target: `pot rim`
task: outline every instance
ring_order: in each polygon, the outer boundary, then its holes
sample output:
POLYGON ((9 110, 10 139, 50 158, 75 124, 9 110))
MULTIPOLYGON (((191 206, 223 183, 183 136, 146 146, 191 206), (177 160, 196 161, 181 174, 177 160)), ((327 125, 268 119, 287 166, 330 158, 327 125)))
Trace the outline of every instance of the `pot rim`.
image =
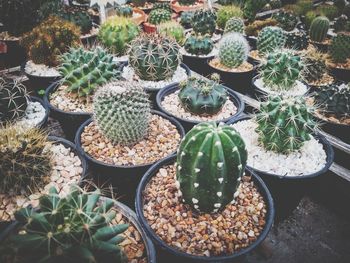
POLYGON ((227 74, 232 74, 232 75, 236 74, 238 75, 249 74, 255 71, 256 71, 257 67, 257 65, 252 64, 254 63, 249 62, 248 57, 246 61, 246 62, 252 65, 254 67, 251 70, 242 72, 233 72, 225 71, 221 69, 215 67, 210 64, 210 61, 215 58, 214 56, 214 58, 210 58, 207 60, 207 64, 210 68, 220 72, 220 73, 227 74))
POLYGON ((45 110, 45 115, 42 121, 37 124, 36 127, 43 128, 43 127, 46 123, 49 117, 50 111, 50 110, 47 105, 42 99, 34 96, 29 96, 29 101, 32 102, 39 102, 41 105, 45 110))

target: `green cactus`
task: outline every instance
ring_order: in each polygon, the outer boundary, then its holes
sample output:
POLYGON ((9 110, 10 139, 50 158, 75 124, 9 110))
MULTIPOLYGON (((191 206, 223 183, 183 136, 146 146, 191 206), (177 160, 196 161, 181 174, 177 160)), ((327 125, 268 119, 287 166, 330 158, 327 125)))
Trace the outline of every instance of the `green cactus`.
POLYGON ((179 47, 175 40, 163 37, 163 36, 152 34, 144 34, 133 40, 130 45, 129 56, 129 62, 136 74, 143 80, 158 81, 171 78, 178 67, 182 58, 179 53, 179 47))
POLYGON ((135 38, 139 35, 140 31, 139 27, 130 19, 128 18, 115 16, 108 19, 101 26, 99 31, 98 38, 104 46, 112 51, 115 55, 120 56, 124 55, 126 52, 128 44, 135 38))
POLYGON ((282 3, 281 0, 270 0, 269 3, 272 9, 277 9, 282 7, 282 3))
POLYGON ((186 40, 184 44, 184 49, 190 54, 196 55, 198 56, 203 55, 207 55, 213 50, 214 46, 213 40, 212 40, 210 36, 206 35, 207 36, 195 35, 190 35, 186 40))
POLYGON ((288 49, 289 48, 296 50, 302 50, 307 49, 308 45, 308 36, 305 32, 301 31, 293 31, 291 32, 287 32, 285 33, 286 37, 286 41, 285 45, 288 49))
POLYGON ((234 5, 230 5, 228 6, 222 6, 218 9, 217 14, 217 21, 216 21, 219 28, 224 29, 228 20, 232 18, 241 18, 243 17, 243 13, 240 7, 234 5))
POLYGON ((185 6, 190 6, 195 4, 196 2, 196 0, 180 0, 178 1, 180 5, 185 6))
POLYGON ((305 66, 302 74, 307 82, 313 82, 318 80, 322 78, 325 73, 326 75, 327 71, 325 55, 323 53, 319 52, 315 49, 309 49, 304 58, 304 62, 305 66))
POLYGON ((269 18, 265 20, 256 20, 252 23, 248 25, 245 27, 245 31, 246 35, 250 36, 254 36, 257 37, 260 31, 264 28, 268 26, 275 26, 277 25, 277 21, 273 19, 269 18))
POLYGON ((332 5, 326 4, 322 4, 318 6, 317 5, 316 12, 319 14, 326 17, 331 20, 332 20, 339 15, 340 12, 339 12, 338 8, 332 5))
POLYGON ((292 31, 296 26, 298 22, 298 19, 296 15, 292 13, 288 12, 281 11, 273 15, 272 18, 276 20, 277 21, 279 26, 286 31, 292 31))
POLYGON ((98 90, 94 96, 93 109, 96 123, 103 135, 114 143, 124 145, 132 145, 142 140, 147 135, 150 117, 150 104, 148 96, 141 86, 136 82, 118 81, 120 82, 110 82, 98 90))
POLYGON ((24 85, 16 81, 12 80, 7 80, 1 77, 0 78, 0 125, 7 122, 13 122, 24 116, 26 110, 28 105, 28 94, 24 85))
POLYGON ((350 34, 345 32, 343 33, 339 33, 335 36, 333 37, 329 48, 329 51, 332 61, 336 63, 346 63, 347 61, 350 57, 350 34))
POLYGON ((328 30, 329 28, 330 22, 328 18, 323 16, 318 16, 320 17, 316 17, 312 22, 310 28, 310 39, 313 41, 322 43, 320 42, 322 42, 326 39, 328 30))
POLYGON ((94 93, 95 89, 111 80, 118 78, 120 74, 117 64, 113 62, 113 56, 100 47, 97 47, 92 51, 81 48, 71 48, 70 51, 62 55, 61 58, 62 63, 59 69, 60 73, 63 77, 62 82, 63 85, 67 86, 67 91, 76 94, 81 97, 85 97, 94 93))
POLYGON ((114 224, 113 221, 116 217, 116 212, 114 208, 114 201, 110 199, 101 199, 100 189, 93 192, 87 192, 76 186, 72 186, 69 193, 66 197, 60 197, 55 187, 49 188, 49 193, 40 197, 39 202, 39 210, 31 207, 23 208, 15 213, 15 217, 19 224, 19 231, 11 236, 9 241, 18 249, 18 254, 25 255, 26 262, 58 262, 75 260, 73 262, 107 262, 124 263, 128 261, 122 249, 118 244, 122 242, 124 238, 121 234, 128 229, 129 224, 114 224))
POLYGON ((172 9, 170 3, 171 2, 155 2, 153 5, 153 9, 162 9, 167 10, 171 13, 172 13, 172 9))
POLYGON ((273 26, 270 26, 263 28, 259 33, 257 41, 257 47, 259 54, 264 55, 274 51, 274 50, 283 48, 285 44, 286 40, 286 37, 284 31, 279 27, 273 26))
POLYGON ((197 10, 194 14, 192 18, 192 23, 193 31, 197 34, 201 34, 203 35, 208 34, 211 36, 215 32, 216 24, 216 19, 217 19, 216 15, 213 11, 209 10, 197 10))
POLYGON ((125 17, 129 18, 132 17, 133 13, 133 8, 131 6, 127 5, 120 5, 116 7, 116 14, 119 16, 125 17))
POLYGON ((349 33, 350 29, 350 19, 345 15, 341 15, 341 16, 335 19, 334 22, 334 26, 333 24, 334 30, 335 32, 348 31, 349 33))
POLYGON ((74 7, 70 7, 68 8, 66 7, 59 11, 58 16, 67 21, 71 22, 81 28, 81 32, 83 35, 88 33, 91 31, 92 27, 92 19, 88 13, 86 9, 83 9, 74 7))
POLYGON ((219 45, 219 52, 218 56, 221 64, 229 68, 237 68, 247 60, 249 51, 249 45, 246 39, 241 34, 237 33, 231 33, 226 35, 220 40, 219 45))
POLYGON ((154 9, 149 13, 148 22, 151 24, 155 25, 159 25, 160 24, 171 20, 171 12, 165 9, 154 9))
POLYGON ((224 31, 224 34, 229 33, 235 32, 238 33, 243 34, 245 30, 244 22, 241 18, 233 17, 234 18, 230 18, 226 23, 224 31))
POLYGON ((250 22, 254 21, 255 18, 257 13, 266 5, 268 1, 266 0, 245 0, 244 6, 243 9, 243 16, 250 22))
POLYGON ((266 150, 286 154, 298 150, 303 146, 304 142, 309 140, 311 135, 315 129, 316 123, 313 118, 313 108, 307 105, 305 99, 302 97, 289 97, 271 96, 268 100, 260 105, 260 111, 256 116, 256 120, 258 124, 256 131, 259 135, 259 141, 266 150))
POLYGON ((185 40, 185 32, 183 27, 178 23, 174 21, 169 21, 171 22, 166 22, 159 25, 157 29, 160 35, 162 35, 166 37, 170 37, 174 38, 179 45, 183 45, 185 40))
POLYGON ((193 11, 185 11, 181 13, 180 18, 180 24, 185 28, 190 28, 191 26, 192 20, 194 13, 193 11))
POLYGON ((234 200, 234 195, 240 184, 240 179, 244 172, 247 159, 247 153, 243 139, 240 136, 231 126, 217 126, 215 122, 209 122, 196 125, 185 137, 181 143, 178 151, 177 160, 177 169, 176 178, 179 183, 183 201, 197 211, 207 213, 215 212, 225 208, 225 206, 234 200))

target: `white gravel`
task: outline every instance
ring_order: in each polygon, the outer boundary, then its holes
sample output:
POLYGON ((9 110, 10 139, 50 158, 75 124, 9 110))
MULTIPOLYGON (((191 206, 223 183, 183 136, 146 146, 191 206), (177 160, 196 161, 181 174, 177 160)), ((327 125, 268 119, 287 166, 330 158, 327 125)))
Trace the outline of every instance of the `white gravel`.
POLYGON ((265 92, 269 94, 279 94, 297 96, 301 96, 307 93, 308 89, 308 87, 303 83, 299 81, 296 81, 296 85, 292 88, 286 91, 279 91, 273 90, 265 86, 265 85, 262 79, 261 78, 257 78, 254 82, 255 85, 260 89, 265 92))
POLYGON ((18 121, 18 124, 26 128, 31 128, 37 126, 40 122, 44 120, 46 112, 46 110, 39 102, 35 102, 29 101, 28 104, 25 114, 22 119, 18 121))
POLYGON ((215 46, 213 49, 209 54, 205 55, 196 55, 188 53, 183 47, 180 49, 180 53, 183 55, 185 55, 191 57, 208 58, 213 57, 218 55, 218 50, 215 46))
POLYGON ((50 77, 59 77, 60 75, 59 71, 55 68, 46 66, 47 65, 41 64, 36 64, 31 61, 28 61, 26 64, 25 68, 25 72, 31 75, 37 76, 50 77))
POLYGON ((117 57, 118 56, 113 57, 113 62, 127 62, 128 60, 128 55, 123 55, 125 56, 121 56, 117 57))
POLYGON ((258 142, 258 133, 254 130, 257 128, 257 124, 253 119, 241 121, 232 125, 241 135, 245 142, 248 153, 248 165, 258 170, 283 176, 301 176, 311 174, 320 171, 325 165, 327 156, 322 144, 318 142, 318 140, 313 137, 308 141, 306 141, 300 150, 286 155, 277 153, 270 151, 266 151, 258 142))

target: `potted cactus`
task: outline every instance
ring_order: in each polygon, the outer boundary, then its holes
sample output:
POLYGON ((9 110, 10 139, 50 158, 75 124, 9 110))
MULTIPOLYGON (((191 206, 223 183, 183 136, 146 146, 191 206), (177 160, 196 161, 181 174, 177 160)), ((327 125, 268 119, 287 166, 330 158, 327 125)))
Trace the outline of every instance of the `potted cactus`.
POLYGON ((191 23, 192 28, 195 34, 208 35, 212 37, 213 37, 213 41, 217 41, 218 37, 217 36, 213 36, 215 32, 216 28, 216 22, 217 16, 216 14, 213 10, 209 9, 205 9, 203 10, 199 10, 195 11, 192 18, 191 23))
POLYGON ((162 23, 158 26, 157 30, 159 34, 164 36, 165 37, 169 37, 174 38, 179 45, 180 46, 182 46, 184 44, 185 40, 185 31, 183 27, 182 27, 180 23, 173 21, 169 21, 171 22, 166 22, 162 23))
POLYGON ((165 22, 171 21, 172 15, 171 10, 164 8, 156 8, 158 9, 154 9, 149 13, 148 18, 148 22, 147 22, 143 24, 144 30, 147 33, 155 33, 157 30, 157 25, 158 25, 165 22))
POLYGON ((312 20, 309 31, 310 42, 318 49, 322 52, 326 53, 328 49, 329 41, 328 37, 327 39, 327 34, 330 26, 330 22, 328 18, 324 16, 318 16, 312 20))
POLYGON ((277 25, 287 32, 289 32, 293 31, 296 27, 299 21, 298 22, 298 18, 294 13, 290 12, 281 11, 272 15, 272 19, 276 20, 278 24, 277 25))
POLYGON ((258 35, 261 30, 266 27, 271 26, 275 26, 277 25, 277 21, 271 18, 267 18, 269 19, 261 20, 256 20, 253 22, 245 26, 245 33, 250 44, 250 46, 254 49, 252 50, 256 49, 256 44, 258 35))
POLYGON ((170 2, 172 10, 173 10, 177 13, 192 11, 198 10, 204 7, 204 1, 202 0, 171 0, 170 2))
POLYGON ((192 18, 194 14, 194 11, 184 11, 184 13, 183 11, 179 17, 179 21, 182 26, 186 29, 190 29, 192 27, 191 22, 192 24, 192 18))
POLYGON ((294 30, 290 32, 285 31, 286 38, 285 47, 291 49, 298 51, 306 50, 308 48, 309 44, 309 38, 306 32, 302 30, 294 30))
POLYGON ((247 154, 243 140, 233 128, 223 125, 218 126, 213 121, 196 125, 185 137, 180 146, 177 155, 156 164, 145 174, 137 190, 136 213, 143 227, 147 233, 164 254, 163 258, 172 262, 231 262, 255 248, 258 244, 264 240, 270 229, 272 224, 274 213, 273 203, 269 192, 260 178, 246 168, 247 154), (218 233, 213 240, 210 233, 218 233), (230 235, 222 234, 229 231, 230 235), (245 212, 250 207, 250 213, 245 212), (253 199, 247 197, 252 195, 253 199))
POLYGON ((243 18, 243 13, 240 7, 235 5, 228 5, 226 6, 221 6, 217 11, 217 25, 222 33, 225 28, 226 24, 229 19, 234 18, 243 18))

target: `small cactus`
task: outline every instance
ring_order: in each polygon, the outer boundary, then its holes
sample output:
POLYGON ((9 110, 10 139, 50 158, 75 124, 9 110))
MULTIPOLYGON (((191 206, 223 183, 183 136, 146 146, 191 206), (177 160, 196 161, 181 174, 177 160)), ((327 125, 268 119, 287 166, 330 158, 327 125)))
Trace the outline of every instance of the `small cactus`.
POLYGON ((243 16, 250 22, 254 21, 255 18, 257 13, 267 4, 268 0, 246 0, 244 1, 243 12, 243 16))
POLYGON ((286 41, 286 37, 283 30, 279 27, 273 26, 269 26, 264 28, 260 31, 260 32, 258 36, 257 43, 257 48, 259 53, 263 55, 265 55, 277 49, 280 49, 284 47, 286 41))
POLYGON ((286 32, 286 41, 285 46, 288 48, 296 50, 303 50, 307 48, 308 46, 308 37, 306 33, 302 31, 296 31, 291 32, 286 32))
MULTIPOLYGON (((91 30, 93 25, 92 20, 92 19, 88 13, 88 10, 75 7, 67 7, 67 6, 58 11, 57 15, 61 18, 74 24, 80 28, 81 34, 88 34, 91 30)), ((53 15, 55 15, 54 12, 53 15)))
POLYGON ((213 50, 214 46, 214 45, 213 41, 210 36, 192 35, 186 39, 186 40, 184 44, 184 49, 190 54, 197 55, 197 56, 210 54, 209 53, 213 50))
POLYGON ((329 51, 332 61, 336 63, 346 63, 347 61, 350 57, 350 34, 345 32, 343 33, 339 33, 335 36, 333 37, 329 48, 329 51))
POLYGON ((290 12, 286 12, 282 11, 275 14, 271 17, 276 20, 281 28, 286 31, 292 31, 296 26, 298 22, 298 19, 296 15, 290 12))
POLYGON ((307 51, 306 56, 305 54, 304 61, 305 67, 302 74, 307 82, 313 82, 318 80, 322 78, 325 73, 327 73, 326 61, 325 54, 322 53, 318 51, 314 48, 307 51))
POLYGON ((185 28, 189 28, 191 27, 192 19, 194 15, 194 12, 192 11, 185 11, 181 13, 180 18, 180 24, 185 28))
POLYGON ((120 5, 116 7, 116 14, 119 16, 130 18, 132 17, 133 13, 133 8, 131 6, 127 5, 120 5))
POLYGON ((310 28, 310 39, 315 42, 319 42, 319 43, 323 42, 326 38, 330 23, 329 19, 328 18, 323 16, 318 16, 320 17, 316 17, 312 22, 310 28))
POLYGON ((165 37, 170 37, 174 38, 179 45, 183 45, 183 44, 185 40, 185 32, 183 27, 178 23, 174 21, 169 21, 171 22, 166 22, 159 25, 157 29, 160 35, 162 35, 165 37))
POLYGON ((199 10, 194 13, 194 14, 192 18, 192 23, 193 31, 197 34, 199 34, 203 35, 207 34, 211 36, 215 32, 216 24, 216 15, 213 11, 209 10, 199 10))
POLYGON ((241 18, 233 17, 234 18, 230 18, 226 23, 224 31, 224 34, 229 33, 238 33, 243 34, 245 29, 244 22, 241 18))
POLYGON ((246 35, 250 36, 254 36, 257 37, 260 31, 264 28, 270 26, 275 26, 277 25, 277 21, 273 19, 269 18, 265 20, 256 20, 252 23, 248 25, 245 27, 245 31, 246 35))
POLYGON ((217 14, 217 24, 219 28, 224 29, 226 25, 228 20, 232 18, 241 18, 243 17, 243 13, 240 7, 233 5, 229 5, 227 6, 222 6, 218 9, 217 14))
POLYGON ((226 35, 220 40, 219 47, 219 54, 218 56, 221 64, 227 67, 232 68, 237 68, 247 60, 249 51, 249 45, 247 41, 241 34, 235 33, 231 33, 226 35))
POLYGON ((155 25, 159 25, 160 24, 171 20, 171 13, 169 10, 163 9, 153 9, 150 13, 148 18, 148 22, 151 24, 155 25))

